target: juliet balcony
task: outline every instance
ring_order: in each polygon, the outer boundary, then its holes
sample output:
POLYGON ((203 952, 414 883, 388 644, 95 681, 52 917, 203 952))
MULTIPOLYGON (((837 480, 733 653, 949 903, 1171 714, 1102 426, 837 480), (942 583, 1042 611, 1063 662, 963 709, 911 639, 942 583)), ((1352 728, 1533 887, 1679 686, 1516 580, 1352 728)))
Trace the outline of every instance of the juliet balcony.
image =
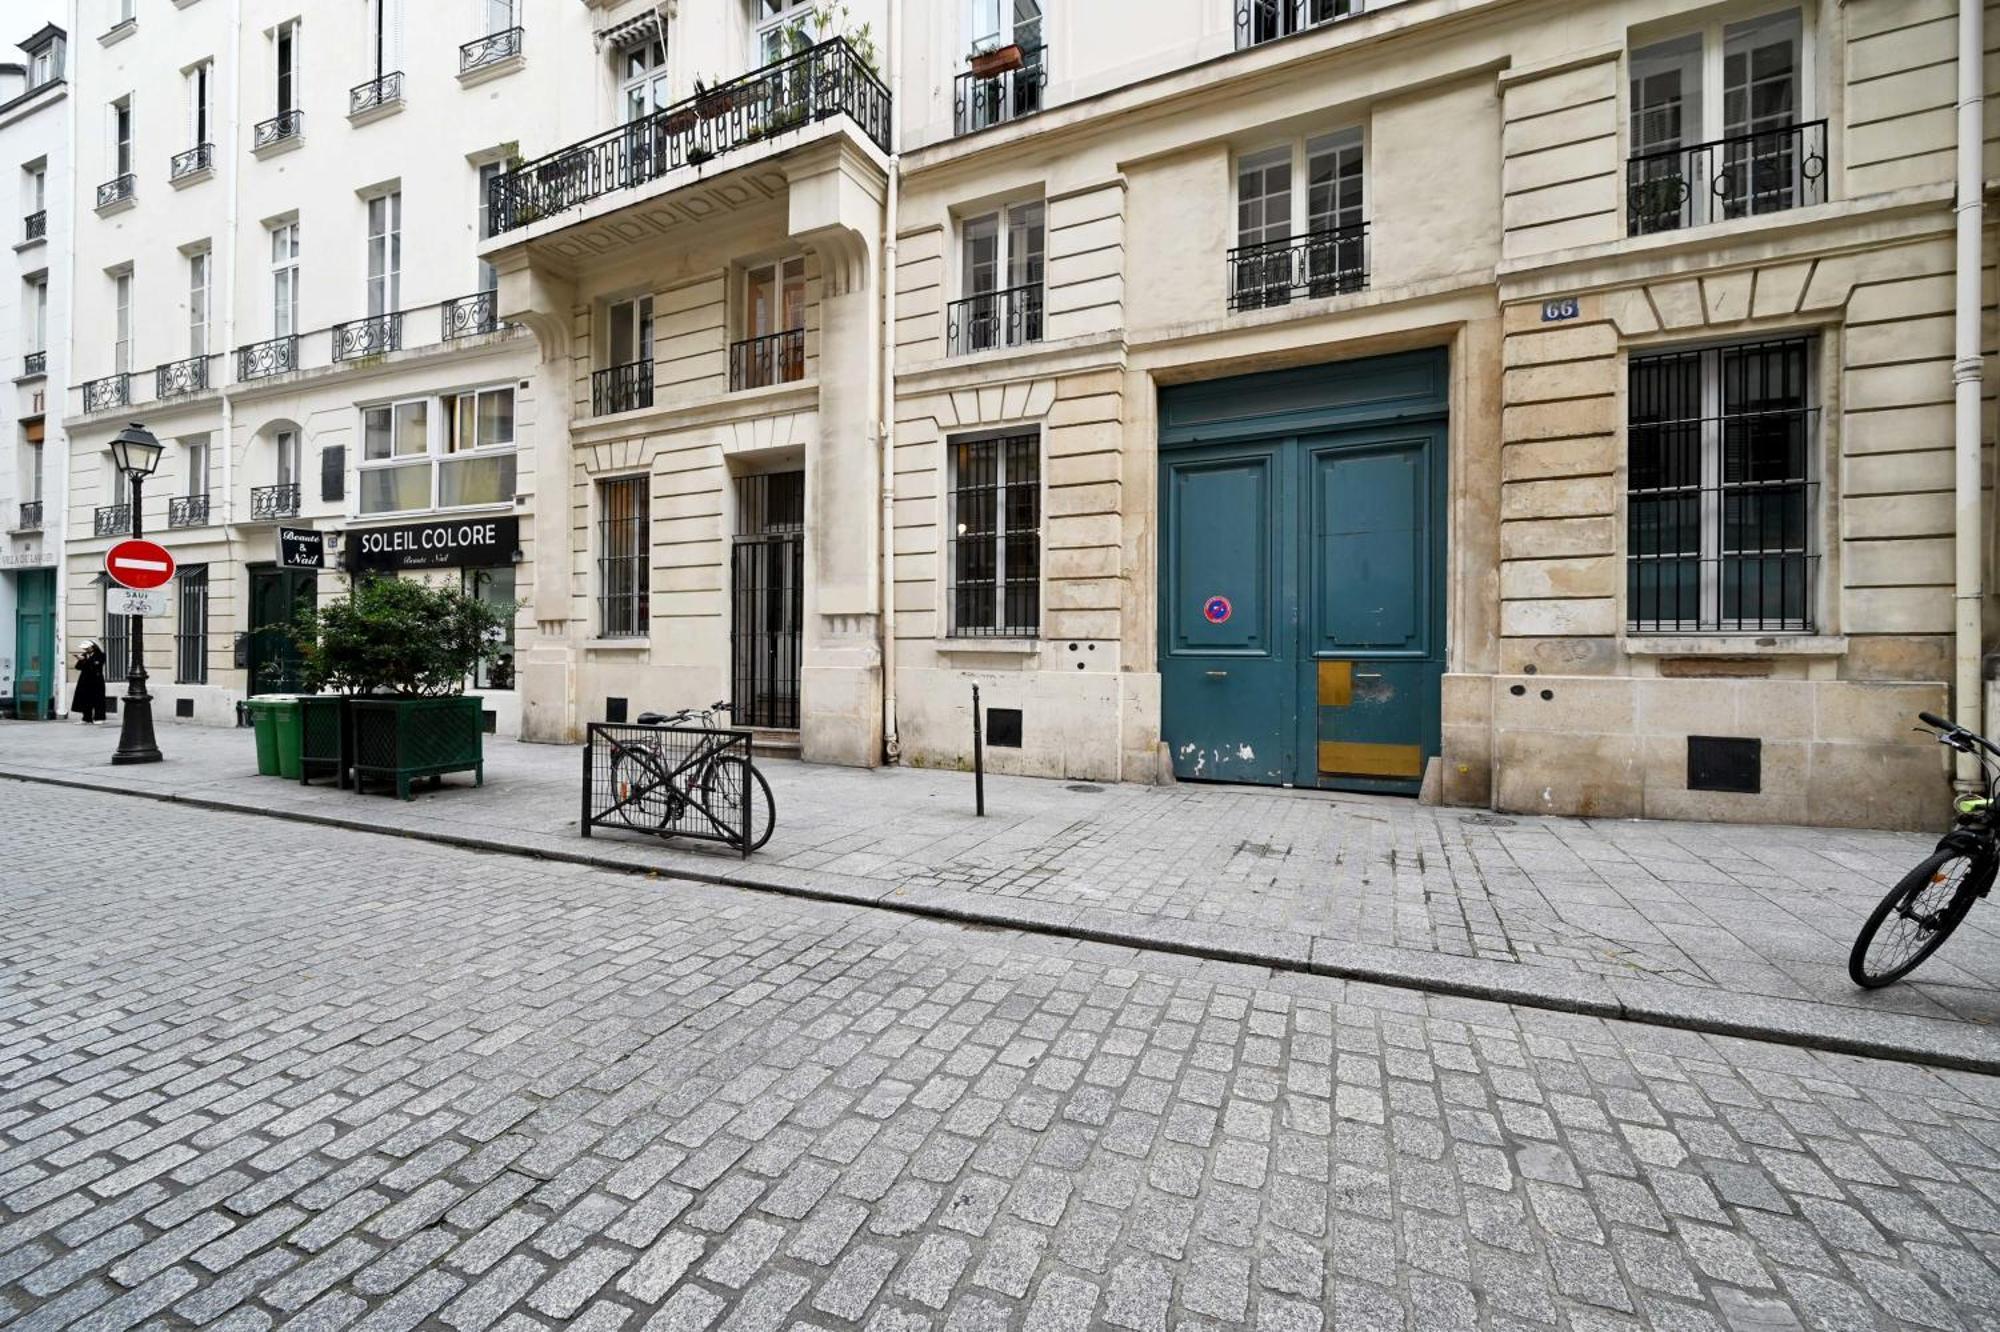
POLYGON ((1828 200, 1827 122, 1822 120, 1782 126, 1694 145, 1675 147, 1636 156, 1628 160, 1628 235, 1639 236, 1684 229, 1732 219, 1769 214, 1824 203, 1828 200))
MULTIPOLYGON (((1369 0, 1238 0, 1235 13, 1236 45, 1239 50, 1301 34, 1334 22, 1357 16, 1370 6, 1369 0)), ((1394 0, 1372 0, 1375 7, 1394 0)))
POLYGON ((213 144, 201 143, 183 152, 173 155, 170 161, 169 182, 177 188, 209 176, 213 171, 213 144))
POLYGON ((209 525, 211 517, 211 496, 204 494, 170 497, 168 507, 168 527, 175 529, 201 527, 209 525))
POLYGON ((281 518, 297 516, 301 500, 301 486, 295 482, 252 487, 249 521, 253 523, 271 522, 281 518))
POLYGON ((42 531, 44 522, 44 502, 39 500, 21 502, 18 507, 18 516, 13 531, 25 533, 42 531))
POLYGON ((136 174, 127 172, 99 185, 96 191, 96 211, 103 215, 132 206, 136 199, 136 174))
POLYGON ((1239 312, 1285 306, 1293 302, 1348 294, 1365 290, 1369 279, 1369 229, 1366 223, 1318 230, 1301 236, 1235 248, 1228 253, 1229 309, 1239 312))

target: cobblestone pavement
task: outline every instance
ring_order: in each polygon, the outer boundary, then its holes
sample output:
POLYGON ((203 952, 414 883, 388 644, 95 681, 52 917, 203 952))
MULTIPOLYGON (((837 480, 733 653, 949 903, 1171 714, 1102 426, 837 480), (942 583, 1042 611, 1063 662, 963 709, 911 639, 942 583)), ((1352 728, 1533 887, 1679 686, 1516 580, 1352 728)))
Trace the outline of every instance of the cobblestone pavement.
POLYGON ((1014 933, 54 788, 11 785, 0 889, 0 1323, 14 1329, 163 1327, 675 1330, 1324 1328, 1698 1330, 2000 1326, 2000 1082, 1980 1077, 1014 933))
MULTIPOLYGON (((634 863, 980 916, 1002 924, 1070 926, 1142 942, 1212 944, 1217 951, 1404 981, 1477 979, 1477 993, 1541 999, 1573 992, 1628 1003, 1627 1011, 1732 1012, 1751 998, 1840 1008, 1839 1023, 1909 1015, 2000 1027, 2000 910, 1978 910, 1910 982, 1873 994, 1852 987, 1844 968, 1854 934, 1882 893, 1931 847, 1934 837, 1862 831, 1494 816, 1388 798, 1189 785, 1162 789, 989 777, 989 818, 973 818, 967 776, 909 769, 862 771, 779 762, 766 765, 781 814, 770 847, 746 864, 715 848, 604 833, 585 844, 577 833, 578 750, 489 740, 486 788, 458 780, 410 805, 254 777, 247 732, 163 725, 169 764, 111 769, 112 733, 75 726, 0 723, 0 770, 163 789, 259 808, 301 810, 572 854, 581 848, 634 863), (1666 1003, 1630 1004, 1634 996, 1670 996, 1666 1003)), ((1793 1031, 1793 1018, 1777 1010, 1761 1029, 1793 1031)))

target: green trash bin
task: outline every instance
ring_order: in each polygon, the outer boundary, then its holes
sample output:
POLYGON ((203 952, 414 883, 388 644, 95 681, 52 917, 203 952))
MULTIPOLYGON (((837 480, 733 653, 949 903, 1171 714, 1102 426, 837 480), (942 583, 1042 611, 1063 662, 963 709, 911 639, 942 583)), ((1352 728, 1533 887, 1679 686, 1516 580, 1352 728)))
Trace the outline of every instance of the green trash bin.
POLYGON ((271 701, 263 698, 254 698, 246 701, 245 707, 253 725, 258 775, 280 775, 280 767, 275 709, 271 701))
POLYGON ((278 774, 292 781, 300 781, 303 776, 302 749, 303 745, 303 711, 298 697, 288 697, 271 699, 278 774))

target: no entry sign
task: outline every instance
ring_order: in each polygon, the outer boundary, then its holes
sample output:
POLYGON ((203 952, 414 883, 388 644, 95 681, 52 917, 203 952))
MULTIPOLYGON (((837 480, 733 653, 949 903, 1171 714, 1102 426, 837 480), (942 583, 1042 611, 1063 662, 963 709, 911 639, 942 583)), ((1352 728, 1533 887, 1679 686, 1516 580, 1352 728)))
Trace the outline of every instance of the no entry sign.
POLYGON ((172 579, 176 568, 173 556, 164 547, 152 542, 141 540, 125 540, 111 547, 105 555, 105 571, 115 583, 127 588, 146 590, 162 587, 172 579))

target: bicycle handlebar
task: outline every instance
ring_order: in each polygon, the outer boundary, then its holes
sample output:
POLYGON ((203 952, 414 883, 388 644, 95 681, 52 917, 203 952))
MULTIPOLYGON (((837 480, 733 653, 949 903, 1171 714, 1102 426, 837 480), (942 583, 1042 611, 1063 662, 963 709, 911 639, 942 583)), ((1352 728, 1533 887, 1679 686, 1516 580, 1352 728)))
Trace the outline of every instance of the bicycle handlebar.
POLYGON ((1951 730, 1956 729, 1953 724, 1947 720, 1929 712, 1920 712, 1918 715, 1920 720, 1931 727, 1942 730, 1951 730))
POLYGON ((1980 735, 1935 714, 1920 711, 1918 715, 1921 721, 1942 733, 1939 737, 1940 741, 1970 753, 1970 745, 1975 745, 1996 757, 2000 757, 2000 748, 1980 735))

